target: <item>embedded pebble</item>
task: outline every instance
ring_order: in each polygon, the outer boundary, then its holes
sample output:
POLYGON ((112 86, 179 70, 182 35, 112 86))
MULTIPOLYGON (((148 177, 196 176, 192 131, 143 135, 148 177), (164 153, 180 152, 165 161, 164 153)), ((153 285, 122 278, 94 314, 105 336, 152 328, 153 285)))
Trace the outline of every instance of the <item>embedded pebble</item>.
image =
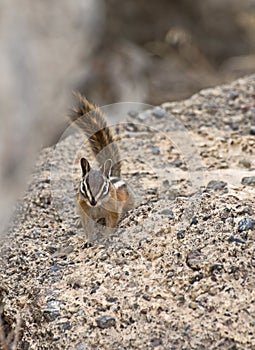
POLYGON ((128 113, 129 116, 133 118, 137 117, 139 113, 135 110, 130 110, 128 113))
POLYGON ((250 133, 251 135, 255 135, 255 126, 251 126, 250 129, 250 133))
POLYGON ((177 235, 178 240, 179 239, 183 239, 185 236, 185 230, 183 229, 181 230, 179 230, 176 235, 177 235))
POLYGON ((154 147, 153 149, 152 147, 152 154, 157 155, 161 154, 160 153, 160 149, 158 147, 154 147))
POLYGON ((190 302, 189 304, 189 308, 194 309, 192 310, 196 310, 198 308, 198 304, 195 302, 190 302))
POLYGON ((234 131, 237 131, 239 128, 239 126, 231 122, 228 123, 228 124, 230 128, 234 131))
POLYGON ((205 262, 205 257, 201 252, 197 250, 194 250, 189 252, 186 258, 186 262, 189 267, 194 270, 198 270, 202 267, 204 260, 205 262))
POLYGON ((223 181, 213 180, 212 180, 207 184, 207 188, 209 189, 220 190, 226 187, 227 185, 227 183, 223 181))
POLYGON ((78 344, 75 350, 88 350, 87 344, 83 343, 79 343, 81 344, 78 344))
POLYGON ((56 264, 54 264, 49 270, 50 273, 55 273, 62 269, 62 267, 56 264))
POLYGON ((154 116, 159 119, 164 117, 167 113, 165 110, 159 107, 155 107, 151 112, 153 116, 154 116))
POLYGON ((177 158, 169 164, 172 166, 177 167, 181 167, 183 165, 183 161, 177 157, 177 158))
POLYGON ((191 278, 189 282, 191 283, 189 284, 194 284, 195 282, 199 282, 203 277, 203 275, 204 274, 200 273, 196 275, 191 278))
POLYGON ((198 219, 195 217, 193 217, 191 223, 191 225, 197 225, 198 223, 198 219))
POLYGON ((215 110, 219 107, 218 106, 216 102, 210 102, 208 106, 209 111, 214 110, 215 110))
POLYGON ((229 236, 228 241, 230 242, 234 242, 242 244, 245 244, 246 242, 246 241, 234 235, 230 235, 232 236, 229 236))
POLYGON ((168 215, 170 219, 174 219, 174 214, 172 210, 170 209, 164 209, 159 213, 163 215, 168 215))
POLYGON ((170 185, 169 180, 165 179, 167 180, 163 180, 163 186, 165 187, 169 187, 170 185))
POLYGON ((228 95, 229 99, 234 100, 239 96, 239 93, 237 91, 231 90, 233 91, 230 91, 228 95))
POLYGON ((60 305, 61 305, 60 301, 56 300, 51 300, 47 302, 46 307, 45 307, 43 312, 45 317, 48 321, 52 321, 56 319, 56 318, 60 316, 60 305))
POLYGON ((160 338, 154 338, 152 339, 151 340, 151 344, 153 347, 157 347, 163 344, 162 341, 162 339, 160 338))
POLYGON ((251 166, 251 162, 250 161, 246 159, 243 159, 239 161, 239 165, 240 165, 244 167, 249 169, 251 166))
POLYGON ((114 317, 108 315, 104 315, 99 317, 96 319, 96 321, 98 327, 103 329, 113 327, 116 325, 116 321, 114 317))
POLYGON ((218 263, 214 263, 210 265, 210 272, 219 272, 223 270, 223 264, 218 263))
POLYGON ((64 331, 69 330, 72 328, 71 325, 72 324, 68 321, 67 321, 63 323, 62 326, 62 327, 64 331))
POLYGON ((255 226, 255 220, 251 218, 243 218, 243 219, 239 221, 238 226, 238 232, 241 232, 250 230, 254 230, 255 226))
POLYGON ((255 186, 255 176, 250 176, 252 177, 243 177, 241 181, 242 184, 244 185, 251 186, 255 186))
POLYGON ((167 273, 167 279, 172 279, 174 277, 175 273, 173 270, 169 270, 167 273))
POLYGON ((137 119, 141 120, 139 121, 144 121, 150 118, 151 117, 151 113, 149 111, 145 111, 141 113, 140 112, 137 116, 137 119))

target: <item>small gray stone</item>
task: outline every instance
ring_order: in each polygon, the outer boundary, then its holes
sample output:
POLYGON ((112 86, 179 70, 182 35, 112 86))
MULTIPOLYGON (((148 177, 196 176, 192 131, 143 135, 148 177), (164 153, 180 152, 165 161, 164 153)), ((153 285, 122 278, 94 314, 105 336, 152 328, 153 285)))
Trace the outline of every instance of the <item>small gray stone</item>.
POLYGON ((229 236, 228 240, 229 242, 233 242, 243 244, 247 243, 246 242, 246 241, 234 235, 230 235, 232 236, 229 236))
POLYGON ((250 230, 254 230, 255 226, 255 220, 251 218, 243 218, 243 219, 239 221, 238 226, 238 232, 241 232, 250 230))
POLYGON ((240 94, 236 91, 233 90, 229 92, 228 96, 231 100, 235 100, 239 95, 240 94))
POLYGON ((153 347, 157 347, 163 344, 162 339, 160 338, 152 338, 151 340, 151 344, 153 347))
POLYGON ((99 317, 96 319, 96 321, 98 327, 103 329, 113 327, 116 325, 116 321, 114 317, 108 315, 104 315, 99 317))
POLYGON ((170 183, 169 184, 169 180, 164 180, 163 182, 163 186, 168 187, 169 187, 170 183))
POLYGON ((72 328, 71 325, 72 324, 68 321, 62 323, 62 328, 64 331, 69 330, 72 328))
POLYGON ((220 190, 226 187, 227 185, 227 183, 223 181, 213 180, 212 180, 207 184, 207 188, 209 189, 220 190))
POLYGON ((251 166, 251 162, 250 161, 246 159, 243 159, 239 161, 239 165, 240 165, 246 168, 250 168, 251 166))
POLYGON ((153 149, 152 147, 152 154, 157 155, 161 154, 160 153, 160 149, 158 147, 154 147, 153 149))
POLYGON ((144 121, 150 118, 151 117, 151 113, 149 111, 145 111, 143 112, 138 114, 137 119, 141 120, 139 121, 144 121))
POLYGON ((150 301, 151 299, 151 297, 149 295, 145 294, 143 296, 142 294, 143 299, 147 301, 150 301))
POLYGON ((159 119, 164 117, 165 116, 167 112, 163 109, 160 107, 156 107, 152 110, 151 114, 152 112, 152 115, 159 119))
POLYGON ((173 278, 175 274, 174 270, 169 270, 167 273, 167 279, 169 279, 173 278))
POLYGON ((60 316, 60 305, 61 305, 60 301, 56 300, 51 300, 47 302, 46 307, 45 307, 43 312, 45 317, 48 321, 52 321, 56 319, 56 318, 60 316))
POLYGON ((251 126, 250 129, 250 133, 251 135, 255 135, 255 126, 251 126))
POLYGON ((87 350, 87 345, 85 343, 81 343, 77 345, 76 350, 87 350))
POLYGON ((170 209, 163 209, 160 214, 164 215, 168 215, 170 219, 174 219, 174 214, 172 210, 170 209))
POLYGON ((215 102, 211 102, 210 104, 209 102, 208 108, 210 111, 213 110, 217 110, 218 108, 218 104, 215 102))
POLYGON ((180 158, 178 156, 175 160, 168 164, 175 167, 181 167, 183 164, 182 160, 178 159, 180 158))
POLYGON ((59 341, 60 340, 60 336, 58 335, 54 335, 52 339, 54 341, 59 341))
POLYGON ((55 273, 62 269, 62 267, 57 264, 53 265, 51 268, 50 267, 48 271, 51 273, 55 273))
POLYGON ((255 186, 255 176, 252 176, 248 177, 243 177, 241 181, 242 184, 244 185, 251 186, 255 186))
POLYGON ((181 231, 180 229, 177 233, 177 238, 179 239, 183 239, 185 235, 185 231, 183 228, 181 231))
POLYGON ((191 223, 191 225, 197 225, 198 223, 198 219, 195 217, 193 217, 191 223))
POLYGON ((137 117, 138 116, 138 112, 134 110, 130 110, 128 113, 129 116, 133 118, 137 117))
POLYGON ((228 124, 233 131, 237 131, 239 128, 239 126, 233 123, 230 123, 228 124))
POLYGON ((191 278, 189 282, 191 283, 189 284, 195 284, 193 283, 198 282, 203 278, 203 274, 201 273, 199 273, 197 274, 191 278))
POLYGON ((208 107, 208 111, 209 113, 214 115, 217 111, 218 107, 217 103, 216 102, 213 102, 209 103, 208 107))
POLYGON ((200 270, 205 260, 205 257, 200 251, 196 250, 192 250, 187 254, 186 261, 187 265, 193 270, 200 270))

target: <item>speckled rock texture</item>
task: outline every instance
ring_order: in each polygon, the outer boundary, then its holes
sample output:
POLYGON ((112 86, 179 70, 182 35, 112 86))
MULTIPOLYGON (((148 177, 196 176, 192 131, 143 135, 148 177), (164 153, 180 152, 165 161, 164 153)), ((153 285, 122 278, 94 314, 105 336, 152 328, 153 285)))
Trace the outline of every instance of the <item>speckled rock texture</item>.
POLYGON ((76 133, 64 138, 55 149, 44 149, 40 155, 24 199, 20 203, 13 225, 3 245, 0 284, 2 320, 7 329, 14 328, 18 314, 21 320, 18 349, 70 349, 74 350, 97 349, 216 349, 255 349, 255 188, 252 180, 255 174, 255 139, 253 131, 255 124, 255 76, 250 76, 224 86, 202 91, 185 101, 164 104, 159 108, 137 113, 133 111, 125 116, 127 122, 117 127, 120 148, 126 159, 123 166, 123 177, 128 180, 137 195, 137 206, 123 218, 117 230, 107 241, 88 244, 75 210, 74 192, 79 172, 77 161, 81 143, 81 135, 76 133))

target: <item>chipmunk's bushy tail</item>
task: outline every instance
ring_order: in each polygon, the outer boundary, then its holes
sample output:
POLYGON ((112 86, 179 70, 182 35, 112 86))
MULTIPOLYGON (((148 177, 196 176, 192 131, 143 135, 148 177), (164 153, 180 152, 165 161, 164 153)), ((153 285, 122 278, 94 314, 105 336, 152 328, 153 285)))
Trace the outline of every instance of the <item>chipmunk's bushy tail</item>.
POLYGON ((102 112, 98 107, 91 103, 84 97, 79 94, 80 93, 75 93, 75 95, 78 99, 79 102, 77 108, 73 109, 69 117, 85 134, 88 138, 91 149, 93 153, 100 165, 104 164, 107 159, 111 159, 113 163, 112 171, 112 175, 120 178, 121 172, 120 153, 117 145, 114 141, 114 133, 112 129, 107 125, 107 122, 102 112))

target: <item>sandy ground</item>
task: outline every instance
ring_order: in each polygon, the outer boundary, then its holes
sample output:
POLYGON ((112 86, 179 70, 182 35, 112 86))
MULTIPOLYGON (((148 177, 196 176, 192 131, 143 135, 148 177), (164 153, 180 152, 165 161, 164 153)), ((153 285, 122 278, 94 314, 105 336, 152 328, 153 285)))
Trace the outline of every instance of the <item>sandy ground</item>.
POLYGON ((77 162, 80 154, 88 154, 81 148, 82 136, 74 133, 58 143, 57 147, 45 149, 40 155, 25 196, 20 203, 12 228, 3 241, 0 289, 0 306, 6 331, 15 330, 17 319, 20 320, 18 349, 183 349, 255 349, 255 178, 255 98, 255 75, 237 81, 230 85, 202 91, 184 102, 163 104, 163 109, 157 108, 137 114, 133 111, 126 116, 127 123, 117 127, 120 148, 126 159, 123 168, 123 177, 129 181, 137 196, 137 207, 125 216, 115 233, 106 241, 88 245, 75 209, 74 190, 79 173, 77 162))

